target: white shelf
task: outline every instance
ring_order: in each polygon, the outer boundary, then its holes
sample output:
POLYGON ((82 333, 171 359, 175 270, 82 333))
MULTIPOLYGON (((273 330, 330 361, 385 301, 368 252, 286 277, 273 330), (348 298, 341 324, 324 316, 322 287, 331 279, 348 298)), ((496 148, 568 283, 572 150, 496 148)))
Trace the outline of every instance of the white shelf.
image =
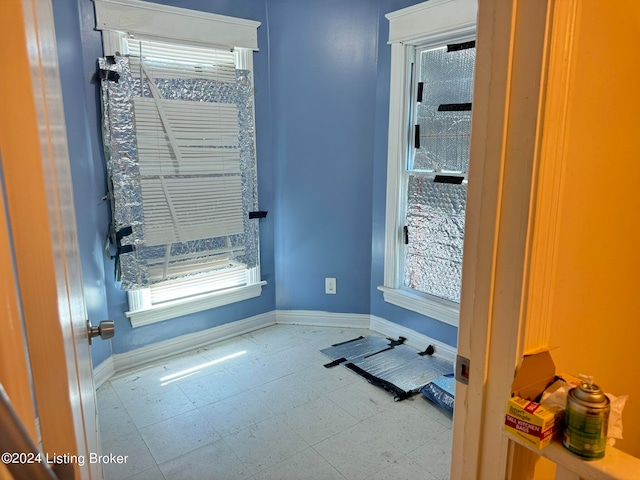
POLYGON ((555 440, 542 450, 537 450, 512 434, 505 432, 504 434, 511 440, 548 459, 566 471, 574 473, 576 478, 587 480, 638 480, 640 476, 640 459, 632 456, 613 447, 607 447, 605 457, 599 460, 584 460, 570 453, 564 448, 559 440, 555 440))

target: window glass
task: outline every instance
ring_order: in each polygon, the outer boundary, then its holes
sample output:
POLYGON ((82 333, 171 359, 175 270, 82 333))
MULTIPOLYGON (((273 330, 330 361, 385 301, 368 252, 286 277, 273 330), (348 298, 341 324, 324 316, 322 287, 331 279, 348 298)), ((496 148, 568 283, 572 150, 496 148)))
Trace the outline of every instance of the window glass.
POLYGON ((418 175, 410 175, 408 185, 408 200, 406 216, 408 243, 405 247, 404 267, 404 285, 409 288, 448 300, 459 302, 460 296, 463 242, 464 232, 466 196, 466 184, 454 185, 434 182, 433 177, 418 175))
POLYGON ((460 299, 462 260, 467 183, 465 173, 468 172, 475 49, 470 43, 416 49, 415 65, 415 81, 412 91, 412 113, 414 117, 414 139, 407 159, 405 230, 403 286, 416 291, 459 303, 460 299))
POLYGON ((416 122, 420 127, 420 148, 413 149, 408 168, 412 170, 424 170, 435 171, 439 170, 467 172, 469 163, 469 144, 471 128, 471 110, 463 110, 472 102, 474 65, 475 61, 475 48, 449 51, 447 46, 422 49, 416 51, 417 80, 414 99, 418 100, 418 85, 422 84, 421 102, 415 102, 416 122))

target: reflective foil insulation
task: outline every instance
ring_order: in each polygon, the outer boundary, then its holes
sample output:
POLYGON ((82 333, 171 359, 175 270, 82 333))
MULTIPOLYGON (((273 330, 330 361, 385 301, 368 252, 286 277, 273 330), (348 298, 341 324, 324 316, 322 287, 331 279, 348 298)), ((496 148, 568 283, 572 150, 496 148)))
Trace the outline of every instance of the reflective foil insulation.
MULTIPOLYGON (((108 77, 101 81, 101 89, 103 112, 103 134, 112 203, 112 237, 117 238, 118 258, 122 287, 127 290, 146 287, 170 279, 179 278, 207 270, 229 269, 240 266, 255 267, 259 263, 258 221, 249 217, 249 212, 259 210, 257 196, 257 179, 253 114, 253 87, 249 71, 236 70, 233 81, 222 81, 203 78, 148 78, 137 71, 133 72, 128 57, 115 56, 115 60, 99 59, 99 68, 104 72, 115 72, 120 76, 116 81, 108 77), (225 185, 233 181, 233 175, 240 178, 242 199, 242 217, 236 220, 235 233, 198 238, 197 233, 185 234, 182 239, 178 230, 177 240, 161 243, 145 232, 145 205, 143 199, 152 196, 143 192, 144 185, 163 186, 178 183, 182 180, 196 181, 188 170, 179 172, 158 172, 148 168, 141 169, 139 146, 136 129, 136 115, 141 116, 145 105, 152 104, 154 92, 159 92, 163 100, 219 104, 232 107, 230 111, 237 111, 238 136, 233 149, 239 149, 239 172, 214 171, 198 177, 198 181, 211 181, 212 185, 225 185), (155 88, 150 88, 149 81, 154 81, 155 88)), ((193 146, 188 146, 193 152, 198 146, 196 138, 193 146)), ((161 117, 160 113, 152 113, 150 118, 161 117)), ((158 150, 169 152, 170 148, 165 146, 158 150)), ((159 121, 160 136, 165 137, 159 121)))

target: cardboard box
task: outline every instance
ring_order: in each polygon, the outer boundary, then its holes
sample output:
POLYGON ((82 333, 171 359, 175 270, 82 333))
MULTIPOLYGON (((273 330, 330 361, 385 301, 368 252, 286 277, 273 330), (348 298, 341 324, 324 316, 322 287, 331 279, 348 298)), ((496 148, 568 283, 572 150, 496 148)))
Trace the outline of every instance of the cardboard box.
POLYGON ((556 381, 555 366, 548 348, 525 355, 512 384, 512 395, 507 404, 504 429, 536 448, 541 449, 548 445, 562 430, 564 411, 563 407, 542 405, 533 400, 539 399, 544 390, 556 381))

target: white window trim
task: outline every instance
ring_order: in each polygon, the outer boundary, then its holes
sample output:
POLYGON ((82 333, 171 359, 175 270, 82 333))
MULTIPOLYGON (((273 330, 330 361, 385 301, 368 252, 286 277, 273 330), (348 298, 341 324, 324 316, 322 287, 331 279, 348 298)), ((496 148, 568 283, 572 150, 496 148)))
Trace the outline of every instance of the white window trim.
POLYGON ((241 301, 260 296, 262 288, 267 282, 260 281, 259 266, 249 271, 247 277, 255 276, 253 283, 248 277, 248 284, 243 286, 235 287, 162 303, 157 305, 151 305, 150 289, 146 288, 127 292, 130 310, 125 313, 134 328, 159 322, 241 301))
POLYGON ((407 74, 410 65, 413 49, 418 45, 443 43, 452 39, 458 41, 475 36, 477 16, 477 0, 432 0, 385 15, 390 22, 389 41, 391 48, 391 65, 387 181, 384 278, 384 285, 379 287, 386 302, 430 317, 453 326, 459 326, 459 304, 402 287, 401 266, 399 253, 403 235, 400 219, 406 203, 402 186, 408 148, 409 108, 407 100, 411 82, 407 74))
MULTIPOLYGON (((232 49, 236 55, 236 63, 239 68, 253 71, 253 51, 258 51, 257 38, 257 29, 262 23, 255 21, 195 11, 137 0, 94 0, 96 17, 96 28, 102 31, 104 55, 114 55, 121 50, 123 36, 130 34, 158 40, 181 42, 215 48, 232 49), (154 18, 154 22, 147 21, 151 14, 154 18)), ((127 292, 130 311, 124 312, 134 328, 222 306, 260 296, 266 281, 260 281, 260 267, 247 269, 247 284, 153 305, 149 288, 127 292)))
MULTIPOLYGON (((257 30, 261 22, 214 14, 137 0, 94 0, 96 19, 96 29, 106 31, 116 31, 165 40, 173 40, 217 48, 245 48, 258 51, 257 30), (149 16, 153 16, 153 22, 149 21, 149 16)), ((112 54, 105 51, 106 55, 112 54)))

